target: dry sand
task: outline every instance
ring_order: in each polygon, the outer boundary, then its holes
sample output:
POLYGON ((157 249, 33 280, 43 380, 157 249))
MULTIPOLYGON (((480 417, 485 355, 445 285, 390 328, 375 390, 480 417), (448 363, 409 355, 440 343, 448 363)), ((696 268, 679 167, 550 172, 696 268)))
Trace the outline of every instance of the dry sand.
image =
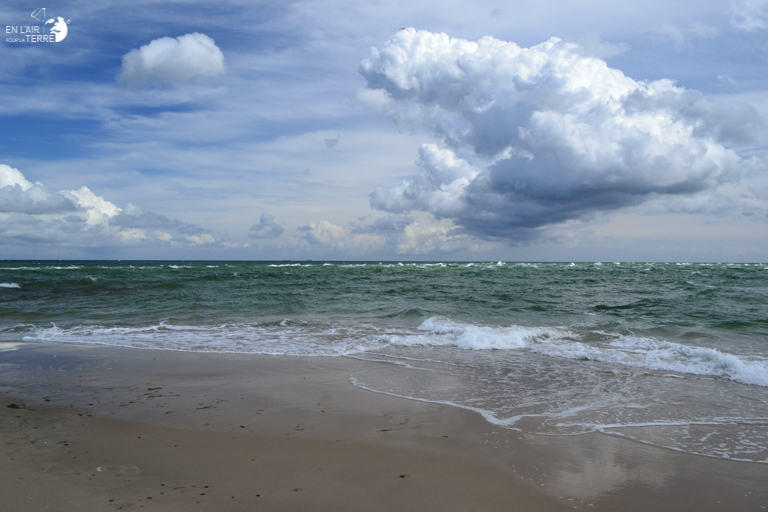
POLYGON ((347 358, 303 358, 170 352, 37 343, 0 352, 0 510, 156 510, 160 511, 343 510, 537 511, 550 510, 760 510, 768 508, 768 465, 726 461, 678 453, 601 434, 577 436, 534 436, 495 427, 475 413, 448 406, 396 398, 352 387, 348 376, 379 364, 347 358))

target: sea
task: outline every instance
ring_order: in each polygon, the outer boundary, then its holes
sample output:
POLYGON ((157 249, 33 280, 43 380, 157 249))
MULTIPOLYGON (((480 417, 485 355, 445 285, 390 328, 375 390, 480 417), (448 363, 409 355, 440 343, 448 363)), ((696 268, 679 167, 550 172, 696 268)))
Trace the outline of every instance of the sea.
POLYGON ((272 354, 287 357, 343 357, 378 362, 349 376, 352 386, 405 398, 438 403, 473 410, 498 427, 538 435, 579 435, 596 432, 692 454, 758 463, 768 463, 768 264, 593 262, 530 263, 510 262, 450 262, 0 261, 0 350, 43 342, 100 345, 146 350, 240 353, 246 358, 272 354))

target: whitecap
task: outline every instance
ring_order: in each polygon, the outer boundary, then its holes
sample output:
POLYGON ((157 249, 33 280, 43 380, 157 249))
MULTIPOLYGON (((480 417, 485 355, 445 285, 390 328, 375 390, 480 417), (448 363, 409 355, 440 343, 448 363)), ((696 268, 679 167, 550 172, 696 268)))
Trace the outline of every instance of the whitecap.
POLYGON ((383 337, 387 343, 397 346, 451 346, 467 350, 524 350, 552 357, 576 360, 588 360, 641 368, 723 378, 747 384, 768 386, 768 360, 761 358, 747 358, 710 348, 687 345, 644 337, 626 336, 595 331, 594 334, 603 335, 603 342, 583 342, 579 334, 564 327, 491 326, 455 322, 445 317, 434 316, 424 320, 417 330, 421 333, 407 332, 383 337))

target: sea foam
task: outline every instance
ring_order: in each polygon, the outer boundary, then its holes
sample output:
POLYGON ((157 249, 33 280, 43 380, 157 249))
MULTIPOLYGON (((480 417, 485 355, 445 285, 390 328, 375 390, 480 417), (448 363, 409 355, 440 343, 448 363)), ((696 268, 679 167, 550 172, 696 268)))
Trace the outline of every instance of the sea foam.
POLYGON ((72 326, 68 328, 28 326, 23 339, 27 341, 48 341, 101 344, 127 347, 187 351, 210 351, 311 356, 340 356, 379 350, 386 347, 454 347, 466 351, 530 352, 554 358, 597 362, 636 368, 722 378, 742 383, 768 387, 768 361, 764 357, 737 355, 712 348, 683 344, 646 337, 612 334, 599 331, 585 332, 563 327, 529 326, 496 326, 457 322, 443 316, 433 316, 423 321, 417 328, 384 328, 371 325, 312 325, 285 319, 269 323, 209 325, 205 326, 175 325, 165 322, 141 327, 72 326))
POLYGON ((613 335, 596 331, 591 334, 601 335, 602 341, 586 343, 581 339, 582 335, 564 327, 526 327, 514 325, 505 327, 487 326, 455 322, 442 316, 427 318, 418 328, 420 334, 392 335, 386 339, 390 344, 402 346, 451 346, 468 350, 526 350, 548 356, 579 360, 589 360, 634 367, 724 378, 748 384, 768 386, 768 360, 756 357, 750 358, 734 355, 711 348, 688 345, 645 337, 613 335))

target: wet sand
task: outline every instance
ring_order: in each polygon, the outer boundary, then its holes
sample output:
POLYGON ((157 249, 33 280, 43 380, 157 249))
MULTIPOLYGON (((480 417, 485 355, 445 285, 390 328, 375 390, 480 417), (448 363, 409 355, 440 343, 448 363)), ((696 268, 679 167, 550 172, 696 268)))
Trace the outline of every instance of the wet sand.
POLYGON ((444 405, 406 400, 353 387, 349 375, 377 367, 377 363, 346 358, 305 358, 172 352, 38 343, 0 352, 0 478, 2 510, 335 510, 506 510, 536 511, 569 509, 592 510, 760 510, 768 508, 768 465, 720 460, 680 453, 601 434, 574 436, 534 436, 492 426, 476 413, 444 405))

